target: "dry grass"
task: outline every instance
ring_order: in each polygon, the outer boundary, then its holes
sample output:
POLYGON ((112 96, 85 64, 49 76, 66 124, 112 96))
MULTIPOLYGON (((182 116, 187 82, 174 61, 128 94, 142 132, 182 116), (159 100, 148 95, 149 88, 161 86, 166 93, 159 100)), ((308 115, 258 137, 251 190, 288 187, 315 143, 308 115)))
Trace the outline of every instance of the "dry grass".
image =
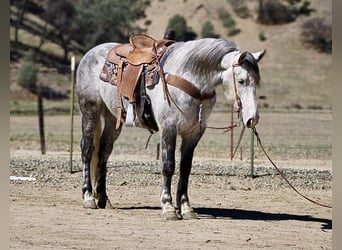
MULTIPOLYGON (((268 113, 262 112, 258 128, 262 140, 266 149, 274 159, 281 160, 289 160, 316 159, 326 161, 331 161, 332 153, 332 116, 331 112, 311 112, 289 113, 268 113)), ((38 117, 34 116, 26 116, 18 117, 12 116, 10 119, 10 150, 40 150, 38 123, 38 117)), ((126 127, 119 138, 114 147, 114 155, 128 154, 146 156, 152 158, 156 158, 156 147, 159 140, 159 132, 152 137, 148 149, 145 149, 145 144, 149 134, 147 130, 136 128, 126 127)), ((56 151, 65 152, 69 150, 70 134, 70 118, 67 116, 45 116, 45 130, 47 151, 56 151)), ((223 134, 222 131, 208 129, 196 149, 195 158, 209 158, 226 160, 230 158, 230 133, 223 134)), ((241 143, 241 152, 240 150, 235 158, 249 161, 250 157, 250 141, 251 135, 250 130, 246 130, 244 137, 241 143)), ((226 126, 230 121, 230 114, 226 113, 213 113, 209 120, 209 126, 226 126)), ((81 130, 80 117, 75 115, 74 122, 74 150, 76 154, 80 153, 79 143, 81 136, 81 130)), ((258 147, 255 147, 256 160, 260 160, 265 159, 258 147)), ((240 128, 234 130, 234 144, 236 144, 240 132, 240 128)))

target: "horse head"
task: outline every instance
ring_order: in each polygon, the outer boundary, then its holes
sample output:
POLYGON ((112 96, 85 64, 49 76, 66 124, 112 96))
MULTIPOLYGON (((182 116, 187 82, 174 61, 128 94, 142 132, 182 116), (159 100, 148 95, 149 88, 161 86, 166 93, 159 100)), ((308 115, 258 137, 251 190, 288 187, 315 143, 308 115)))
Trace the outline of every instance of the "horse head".
POLYGON ((222 60, 221 65, 224 70, 222 74, 222 80, 225 94, 229 102, 230 101, 234 101, 235 108, 241 113, 241 118, 245 126, 249 128, 255 127, 259 119, 258 107, 256 93, 256 88, 260 83, 260 77, 258 63, 266 53, 266 50, 254 53, 235 51, 225 55, 222 60))

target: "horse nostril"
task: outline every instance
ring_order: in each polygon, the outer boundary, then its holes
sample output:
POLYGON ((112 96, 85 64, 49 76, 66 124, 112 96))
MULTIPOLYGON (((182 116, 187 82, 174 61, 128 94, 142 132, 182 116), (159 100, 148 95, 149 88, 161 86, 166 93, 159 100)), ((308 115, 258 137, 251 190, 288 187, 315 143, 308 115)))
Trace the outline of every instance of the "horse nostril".
POLYGON ((254 119, 252 118, 248 120, 246 126, 249 128, 251 128, 255 126, 254 121, 254 119))

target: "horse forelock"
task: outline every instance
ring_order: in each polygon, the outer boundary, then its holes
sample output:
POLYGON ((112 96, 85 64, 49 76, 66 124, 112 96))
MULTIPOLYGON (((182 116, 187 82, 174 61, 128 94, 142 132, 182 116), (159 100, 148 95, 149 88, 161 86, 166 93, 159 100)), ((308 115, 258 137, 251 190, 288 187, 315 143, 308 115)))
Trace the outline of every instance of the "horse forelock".
POLYGON ((254 57, 250 52, 247 52, 245 57, 243 61, 240 64, 240 66, 244 68, 251 74, 254 79, 257 86, 261 85, 260 84, 260 74, 258 65, 257 61, 254 57))

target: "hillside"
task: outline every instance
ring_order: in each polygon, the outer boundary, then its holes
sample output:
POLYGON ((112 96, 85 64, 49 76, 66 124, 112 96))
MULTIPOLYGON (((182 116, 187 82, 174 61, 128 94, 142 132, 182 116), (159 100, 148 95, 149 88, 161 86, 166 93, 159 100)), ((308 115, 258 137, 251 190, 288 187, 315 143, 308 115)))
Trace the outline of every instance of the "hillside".
MULTIPOLYGON (((203 22, 210 20, 213 24, 216 31, 221 37, 235 41, 242 50, 257 51, 266 48, 267 53, 260 66, 261 70, 262 83, 257 95, 267 97, 260 101, 260 106, 265 108, 280 109, 294 108, 331 109, 332 76, 331 75, 332 55, 318 52, 311 48, 304 46, 300 39, 301 25, 307 19, 316 16, 327 16, 331 21, 332 11, 332 1, 311 0, 311 6, 315 11, 309 17, 301 16, 294 22, 281 25, 262 25, 256 22, 258 2, 254 0, 247 0, 248 8, 252 16, 244 19, 238 17, 227 0, 175 0, 171 1, 163 0, 151 0, 151 4, 146 11, 146 18, 139 21, 140 26, 147 29, 147 34, 157 38, 163 36, 169 19, 176 14, 183 15, 187 19, 187 24, 195 33, 200 34, 203 22), (218 15, 218 9, 226 9, 236 22, 236 27, 242 31, 235 36, 227 37, 227 31, 218 15), (258 39, 261 32, 266 38, 265 42, 258 39), (146 25, 147 19, 151 24, 146 25)), ((64 94, 69 92, 69 74, 61 74, 55 70, 42 65, 38 78, 43 85, 57 90, 64 94)), ((11 82, 10 91, 12 100, 35 99, 34 95, 26 93, 16 83, 16 72, 21 62, 12 62, 11 63, 11 82)), ((223 97, 219 96, 218 103, 224 103, 223 97)))
POLYGON ((311 108, 322 108, 326 109, 331 107, 332 80, 331 72, 332 58, 331 54, 320 53, 310 48, 305 47, 300 40, 301 24, 309 18, 316 16, 328 16, 331 21, 332 13, 332 1, 311 0, 311 6, 315 11, 308 17, 301 16, 294 22, 283 25, 261 25, 256 22, 257 7, 257 1, 248 1, 248 7, 253 17, 244 19, 240 18, 234 13, 233 9, 227 0, 174 0, 170 6, 170 1, 153 0, 151 6, 146 10, 147 19, 152 21, 150 26, 145 26, 149 35, 156 37, 161 37, 164 33, 168 23, 169 18, 176 14, 183 15, 186 19, 188 25, 199 35, 202 25, 205 21, 209 20, 214 24, 215 32, 221 35, 221 37, 235 41, 241 49, 253 51, 258 51, 263 49, 267 49, 267 53, 261 64, 262 87, 257 91, 259 95, 266 96, 266 100, 261 101, 266 105, 277 108, 290 108, 294 107, 311 108), (226 9, 232 16, 236 23, 236 27, 242 30, 240 33, 232 37, 227 37, 227 31, 218 16, 218 9, 226 9), (266 41, 260 41, 258 36, 261 31, 266 35, 266 41))

